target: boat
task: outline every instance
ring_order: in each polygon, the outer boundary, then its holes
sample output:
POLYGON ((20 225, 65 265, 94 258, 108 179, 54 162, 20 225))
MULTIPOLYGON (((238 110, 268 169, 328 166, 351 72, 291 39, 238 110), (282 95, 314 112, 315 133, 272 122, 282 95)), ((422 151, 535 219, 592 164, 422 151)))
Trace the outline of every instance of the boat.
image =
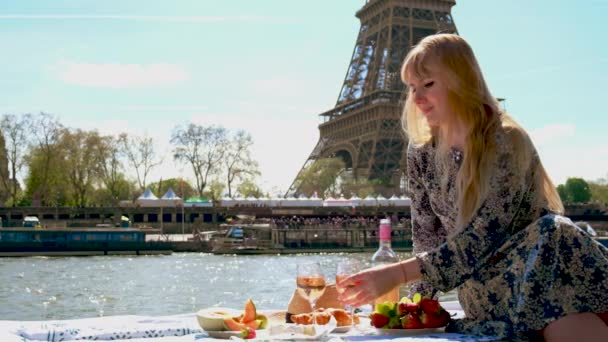
POLYGON ((211 237, 212 253, 217 254, 261 254, 267 252, 271 247, 272 242, 270 238, 271 227, 267 224, 257 224, 235 225, 224 224, 220 226, 221 230, 216 235, 211 237))
POLYGON ((78 256, 123 254, 127 255, 154 254, 169 254, 173 253, 168 245, 161 242, 146 242, 146 234, 157 233, 159 229, 143 228, 124 228, 102 227, 80 228, 61 228, 43 229, 35 227, 22 227, 18 228, 0 228, 0 256, 78 256))

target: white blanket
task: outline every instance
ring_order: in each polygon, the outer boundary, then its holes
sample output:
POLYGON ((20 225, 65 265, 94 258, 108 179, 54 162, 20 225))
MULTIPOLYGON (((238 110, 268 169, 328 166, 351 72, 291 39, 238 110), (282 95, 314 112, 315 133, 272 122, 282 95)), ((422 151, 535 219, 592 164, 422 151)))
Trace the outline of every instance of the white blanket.
MULTIPOLYGON (((156 317, 146 316, 115 316, 67 320, 43 321, 0 321, 0 342, 13 342, 48 341, 53 342, 75 340, 106 340, 119 341, 196 342, 219 341, 209 337, 198 325, 195 313, 188 314, 156 317)), ((331 334, 324 339, 331 342, 346 341, 431 341, 435 342, 452 341, 493 341, 492 337, 482 337, 454 334, 438 333, 426 335, 411 336, 393 335, 376 335, 375 330, 370 328, 362 331, 352 331, 345 334, 331 334)), ((464 314, 455 307, 449 307, 449 303, 441 303, 452 313, 456 312, 458 318, 464 314)))

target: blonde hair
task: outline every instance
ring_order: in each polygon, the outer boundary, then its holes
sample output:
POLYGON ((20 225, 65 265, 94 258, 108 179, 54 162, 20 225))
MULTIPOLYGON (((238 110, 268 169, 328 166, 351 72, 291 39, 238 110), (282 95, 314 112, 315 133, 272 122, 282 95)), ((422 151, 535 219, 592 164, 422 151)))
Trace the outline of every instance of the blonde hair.
MULTIPOLYGON (((455 114, 441 129, 429 126, 426 119, 414 102, 412 94, 408 93, 402 120, 411 143, 422 144, 431 142, 434 138, 439 147, 434 162, 439 166, 446 165, 450 146, 447 145, 447 138, 451 133, 450 128, 457 122, 463 124, 468 131, 464 148, 464 157, 456 179, 456 190, 459 212, 456 227, 461 228, 470 221, 488 195, 490 178, 493 172, 494 158, 496 150, 494 135, 497 130, 502 127, 511 134, 515 134, 513 147, 517 158, 516 165, 523 174, 529 167, 531 159, 535 152, 533 145, 522 127, 500 109, 498 102, 490 93, 472 49, 464 39, 455 34, 436 34, 425 38, 409 52, 404 61, 401 71, 402 81, 407 85, 408 78, 412 76, 421 79, 427 78, 434 69, 441 71, 436 73, 446 85, 448 93, 448 105, 455 114)), ((542 190, 537 200, 545 202, 549 209, 557 213, 563 213, 563 206, 556 190, 540 162, 537 178, 542 190)), ((442 181, 443 185, 447 185, 447 179, 442 181)))

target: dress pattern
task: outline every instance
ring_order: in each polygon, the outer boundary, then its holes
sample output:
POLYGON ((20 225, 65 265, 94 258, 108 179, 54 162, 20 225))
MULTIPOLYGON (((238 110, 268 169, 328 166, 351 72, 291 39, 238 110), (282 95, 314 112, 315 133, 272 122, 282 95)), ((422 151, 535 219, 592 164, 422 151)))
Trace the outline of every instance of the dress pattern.
POLYGON ((408 149, 408 170, 410 194, 412 201, 412 229, 415 255, 421 264, 422 281, 414 284, 412 290, 430 296, 435 295, 437 290, 447 291, 457 288, 459 300, 467 318, 455 321, 448 327, 449 331, 471 334, 492 335, 508 338, 528 338, 551 322, 570 313, 585 312, 608 312, 608 250, 568 219, 551 212, 545 203, 537 200, 541 187, 538 175, 540 160, 535 151, 528 161, 529 167, 523 168, 513 167, 517 161, 512 144, 531 143, 524 134, 500 127, 495 135, 496 157, 488 195, 467 226, 460 230, 456 228, 458 210, 456 206, 455 181, 462 159, 462 152, 454 149, 449 152, 451 156, 449 166, 438 167, 434 161, 436 150, 433 142, 420 145, 410 143, 408 149))

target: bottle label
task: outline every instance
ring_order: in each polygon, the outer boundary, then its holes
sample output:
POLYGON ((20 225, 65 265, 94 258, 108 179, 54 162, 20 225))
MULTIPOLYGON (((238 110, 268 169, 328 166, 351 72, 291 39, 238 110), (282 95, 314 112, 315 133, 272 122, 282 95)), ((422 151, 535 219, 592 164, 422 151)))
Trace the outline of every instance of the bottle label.
POLYGON ((388 224, 381 224, 379 228, 379 236, 380 240, 389 241, 391 240, 391 226, 388 224))

